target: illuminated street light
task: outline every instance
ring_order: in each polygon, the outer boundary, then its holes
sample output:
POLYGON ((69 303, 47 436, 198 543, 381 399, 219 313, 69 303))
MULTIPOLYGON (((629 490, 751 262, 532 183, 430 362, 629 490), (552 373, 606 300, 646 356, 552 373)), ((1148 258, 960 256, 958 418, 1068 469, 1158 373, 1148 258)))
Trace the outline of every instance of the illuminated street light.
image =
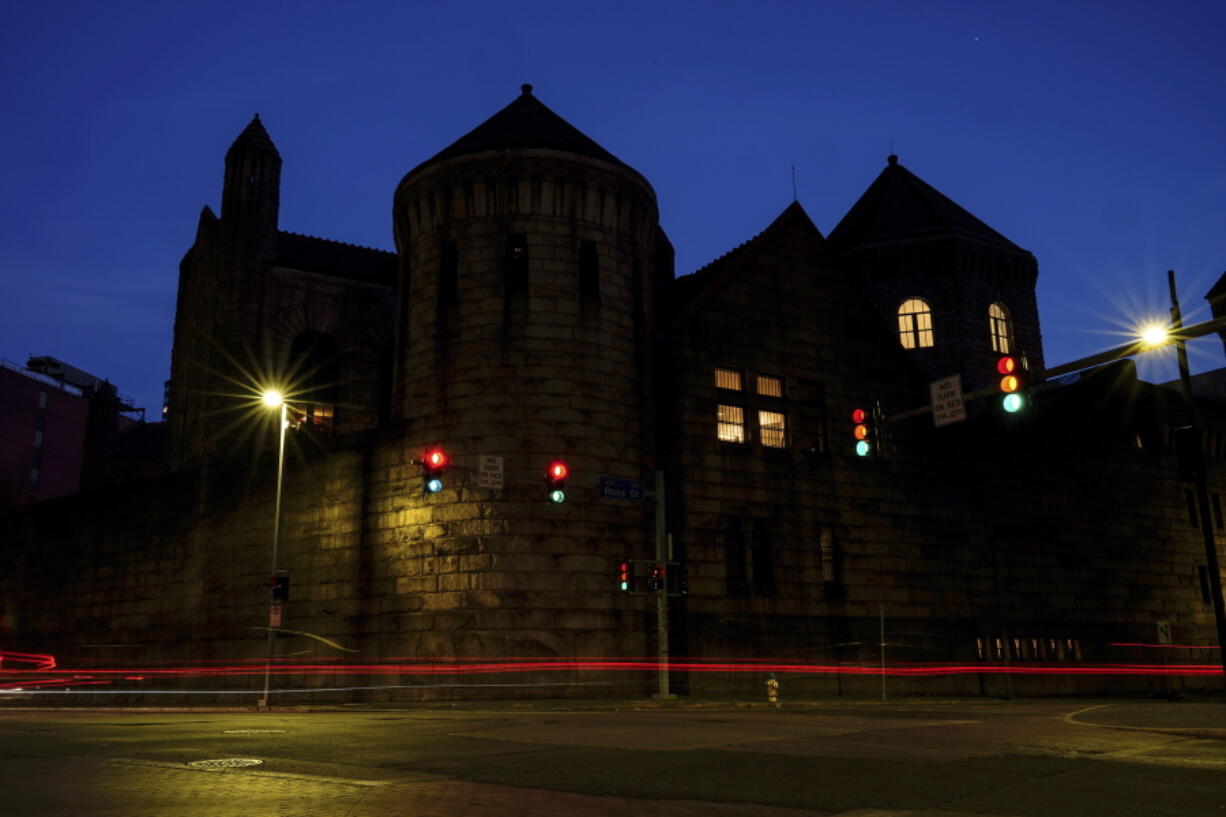
POLYGON ((1158 324, 1152 324, 1141 328, 1140 335, 1140 339, 1145 348, 1151 349, 1166 345, 1171 339, 1170 331, 1167 326, 1158 324))
MULTIPOLYGON (((279 408, 279 436, 277 474, 274 515, 274 525, 270 581, 270 604, 276 604, 276 579, 278 572, 278 562, 284 465, 285 437, 287 424, 287 405, 281 391, 269 388, 262 393, 261 400, 268 408, 279 408)), ((263 696, 259 706, 267 707, 269 700, 270 679, 273 654, 275 630, 273 626, 271 606, 270 606, 264 687, 263 696)))

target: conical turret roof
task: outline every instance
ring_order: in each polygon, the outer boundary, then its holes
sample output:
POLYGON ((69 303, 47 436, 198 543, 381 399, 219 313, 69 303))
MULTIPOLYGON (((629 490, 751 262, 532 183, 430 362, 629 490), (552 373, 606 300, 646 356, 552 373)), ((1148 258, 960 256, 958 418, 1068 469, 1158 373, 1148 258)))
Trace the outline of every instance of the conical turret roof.
POLYGON ((233 142, 229 150, 257 148, 277 153, 275 145, 261 121, 257 112, 251 121, 233 142))
POLYGON ((890 154, 887 166, 831 232, 827 240, 840 251, 862 245, 894 240, 943 235, 960 235, 1007 247, 1016 251, 1025 252, 982 221, 898 163, 897 156, 890 154))
POLYGON ((457 156, 494 150, 517 149, 549 149, 569 152, 595 158, 622 166, 627 166, 532 95, 532 85, 524 84, 520 96, 488 119, 412 171, 441 160, 457 156))

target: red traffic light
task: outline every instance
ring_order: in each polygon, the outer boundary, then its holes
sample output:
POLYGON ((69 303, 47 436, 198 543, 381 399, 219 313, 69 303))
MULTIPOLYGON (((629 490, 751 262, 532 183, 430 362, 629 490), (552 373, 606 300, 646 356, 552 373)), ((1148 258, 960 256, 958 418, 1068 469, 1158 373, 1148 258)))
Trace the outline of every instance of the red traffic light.
POLYGON ((852 422, 858 425, 865 423, 868 418, 868 412, 864 409, 858 408, 853 410, 852 415, 852 422))
POLYGON ((568 476, 569 470, 567 465, 560 461, 556 461, 550 464, 547 473, 548 479, 553 482, 558 482, 564 480, 568 476))
POLYGON ((996 366, 998 373, 1003 376, 999 382, 999 388, 1001 392, 1008 394, 1018 391, 1021 387, 1021 379, 1018 373, 1019 366, 1017 359, 1011 356, 1000 357, 996 366))
POLYGON ((434 448, 427 451, 423 456, 423 462, 429 469, 441 469, 447 465, 448 459, 444 451, 440 448, 434 448))

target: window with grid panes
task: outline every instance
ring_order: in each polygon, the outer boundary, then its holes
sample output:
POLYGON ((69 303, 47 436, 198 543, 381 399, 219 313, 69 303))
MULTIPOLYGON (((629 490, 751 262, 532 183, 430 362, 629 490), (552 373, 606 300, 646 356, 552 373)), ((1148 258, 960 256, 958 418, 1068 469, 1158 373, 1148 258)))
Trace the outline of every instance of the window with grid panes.
POLYGON ((744 411, 743 407, 719 404, 717 414, 717 436, 719 440, 727 442, 745 443, 745 430, 744 411))
POLYGON ((759 375, 757 377, 757 393, 761 396, 782 398, 782 390, 782 379, 778 377, 759 375))
POLYGON ((759 420, 760 441, 763 446, 778 448, 786 447, 786 439, 785 417, 784 413, 764 410, 758 412, 759 420))
POLYGON ((715 372, 715 385, 717 388, 736 391, 742 390, 742 376, 740 371, 732 369, 716 367, 715 372))
POLYGON ((920 298, 912 298, 905 301, 898 309, 898 322, 900 343, 905 349, 925 348, 934 346, 934 339, 931 309, 928 303, 920 298))

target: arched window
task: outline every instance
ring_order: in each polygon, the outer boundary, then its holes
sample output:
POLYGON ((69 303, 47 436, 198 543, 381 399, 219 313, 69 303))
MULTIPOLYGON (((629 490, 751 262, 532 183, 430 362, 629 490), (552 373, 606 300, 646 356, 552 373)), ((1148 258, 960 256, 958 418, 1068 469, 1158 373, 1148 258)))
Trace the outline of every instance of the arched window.
POLYGON ((932 319, 930 306, 926 301, 920 298, 912 298, 903 302, 898 311, 898 322, 900 342, 904 348, 909 349, 932 347, 934 342, 932 319))
POLYGON ((297 336, 291 346, 290 381, 293 385, 290 400, 292 406, 299 414, 300 424, 322 433, 332 433, 334 429, 339 380, 339 347, 335 340, 325 334, 307 331, 297 336))
POLYGON ((1007 310, 1002 303, 997 302, 990 305, 989 310, 989 332, 993 351, 1002 354, 1008 354, 1012 352, 1010 318, 1007 310))

